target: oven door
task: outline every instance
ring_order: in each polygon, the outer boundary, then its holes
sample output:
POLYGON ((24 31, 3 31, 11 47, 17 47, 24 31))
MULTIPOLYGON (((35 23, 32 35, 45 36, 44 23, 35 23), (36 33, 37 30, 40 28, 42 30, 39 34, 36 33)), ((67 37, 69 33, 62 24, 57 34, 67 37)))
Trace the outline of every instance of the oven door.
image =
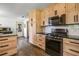
POLYGON ((53 40, 50 40, 46 39, 46 51, 49 55, 54 56, 59 56, 63 55, 62 50, 62 42, 57 41, 53 40))

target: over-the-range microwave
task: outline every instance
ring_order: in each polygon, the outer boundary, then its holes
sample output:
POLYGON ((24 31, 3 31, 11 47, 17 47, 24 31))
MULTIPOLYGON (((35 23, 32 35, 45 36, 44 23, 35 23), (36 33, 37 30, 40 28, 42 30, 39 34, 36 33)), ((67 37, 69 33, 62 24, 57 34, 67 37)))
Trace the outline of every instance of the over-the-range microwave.
POLYGON ((60 25, 65 24, 66 20, 65 22, 66 16, 67 15, 63 14, 60 16, 56 15, 58 16, 49 17, 48 22, 49 25, 60 25))

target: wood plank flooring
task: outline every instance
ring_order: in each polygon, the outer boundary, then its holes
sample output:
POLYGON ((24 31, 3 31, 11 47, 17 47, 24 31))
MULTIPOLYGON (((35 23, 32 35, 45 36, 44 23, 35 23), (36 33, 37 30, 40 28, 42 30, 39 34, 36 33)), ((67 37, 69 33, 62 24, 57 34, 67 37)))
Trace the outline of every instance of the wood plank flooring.
POLYGON ((47 56, 49 55, 45 53, 45 51, 32 45, 26 41, 27 40, 23 38, 19 38, 18 41, 18 48, 17 46, 18 51, 17 56, 47 56))

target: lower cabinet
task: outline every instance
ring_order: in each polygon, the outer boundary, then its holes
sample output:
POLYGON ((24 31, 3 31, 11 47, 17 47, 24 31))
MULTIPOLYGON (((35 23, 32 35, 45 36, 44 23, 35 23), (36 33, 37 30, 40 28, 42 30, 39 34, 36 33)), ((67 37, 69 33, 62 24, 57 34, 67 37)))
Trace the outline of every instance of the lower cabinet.
POLYGON ((66 38, 64 38, 63 41, 63 55, 66 56, 79 56, 79 40, 70 39, 66 38))
POLYGON ((37 46, 44 50, 45 50, 45 35, 39 34, 37 34, 37 46))
POLYGON ((17 53, 17 36, 9 36, 7 37, 0 37, 0 56, 8 56, 13 55, 17 53))
POLYGON ((10 56, 14 54, 16 54, 17 50, 16 48, 8 50, 7 50, 0 53, 0 56, 10 56))

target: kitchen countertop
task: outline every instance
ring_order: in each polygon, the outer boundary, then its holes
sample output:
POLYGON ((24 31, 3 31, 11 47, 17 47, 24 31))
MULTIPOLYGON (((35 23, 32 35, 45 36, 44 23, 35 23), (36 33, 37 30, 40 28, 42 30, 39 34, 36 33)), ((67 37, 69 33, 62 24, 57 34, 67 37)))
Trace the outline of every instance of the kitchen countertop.
POLYGON ((13 36, 18 36, 15 34, 0 34, 0 37, 4 37, 13 36))
POLYGON ((40 33, 35 33, 38 34, 47 35, 45 33, 39 32, 40 33))
POLYGON ((79 36, 75 35, 67 35, 69 36, 64 38, 67 38, 72 39, 79 40, 79 36))
MULTIPOLYGON (((79 40, 79 35, 68 35, 68 36, 64 38, 67 38, 72 39, 79 40)), ((39 33, 35 33, 38 34, 47 35, 47 34, 40 32, 39 33)))

